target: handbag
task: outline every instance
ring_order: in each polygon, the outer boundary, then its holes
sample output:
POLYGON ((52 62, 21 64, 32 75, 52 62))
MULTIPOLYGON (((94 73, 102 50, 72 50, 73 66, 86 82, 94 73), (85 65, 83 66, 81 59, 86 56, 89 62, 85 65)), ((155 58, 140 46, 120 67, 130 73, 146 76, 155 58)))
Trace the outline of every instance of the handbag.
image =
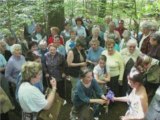
MULTIPOLYGON (((50 109, 48 110, 42 110, 39 114, 38 118, 42 119, 43 120, 58 120, 58 117, 61 109, 63 105, 64 100, 63 100, 56 92, 54 101, 50 109)), ((51 88, 48 88, 46 91, 47 95, 49 92, 47 91, 51 91, 51 88)))

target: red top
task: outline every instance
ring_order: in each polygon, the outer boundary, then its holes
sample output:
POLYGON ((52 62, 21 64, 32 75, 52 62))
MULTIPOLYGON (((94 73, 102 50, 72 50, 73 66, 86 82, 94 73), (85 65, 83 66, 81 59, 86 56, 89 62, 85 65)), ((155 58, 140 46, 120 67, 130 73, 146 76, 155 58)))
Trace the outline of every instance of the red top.
MULTIPOLYGON (((54 37, 52 36, 51 35, 48 39, 47 43, 48 45, 52 43, 54 43, 54 37)), ((60 44, 63 45, 64 45, 64 42, 63 37, 60 36, 60 44)))
POLYGON ((127 29, 123 27, 124 28, 121 28, 119 27, 114 30, 118 31, 121 37, 122 39, 123 37, 122 35, 124 31, 125 30, 127 29))

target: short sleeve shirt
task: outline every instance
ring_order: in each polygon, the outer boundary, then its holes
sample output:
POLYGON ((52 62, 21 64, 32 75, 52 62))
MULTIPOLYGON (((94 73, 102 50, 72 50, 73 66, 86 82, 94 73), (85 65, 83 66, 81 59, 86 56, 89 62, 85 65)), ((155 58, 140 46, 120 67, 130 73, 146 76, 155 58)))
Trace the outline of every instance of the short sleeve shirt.
POLYGON ((33 112, 38 112, 43 109, 44 109, 44 108, 47 104, 48 103, 46 99, 45 100, 45 95, 41 93, 39 89, 27 82, 25 82, 21 84, 18 92, 18 97, 20 105, 24 112, 30 113, 33 112))

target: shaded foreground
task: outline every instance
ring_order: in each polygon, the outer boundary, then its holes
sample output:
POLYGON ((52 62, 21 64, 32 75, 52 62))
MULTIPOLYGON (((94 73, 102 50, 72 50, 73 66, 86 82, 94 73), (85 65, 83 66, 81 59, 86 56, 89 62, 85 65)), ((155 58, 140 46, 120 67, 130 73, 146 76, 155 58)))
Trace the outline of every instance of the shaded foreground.
MULTIPOLYGON (((113 106, 111 106, 107 115, 106 114, 102 114, 100 117, 100 120, 120 120, 119 117, 120 116, 124 115, 127 109, 127 105, 124 103, 117 103, 113 106)), ((72 105, 67 103, 67 104, 64 105, 61 110, 60 113, 58 120, 69 120, 69 115, 72 105)), ((9 116, 10 120, 20 120, 22 119, 18 116, 16 114, 14 111, 11 111, 9 114, 9 116)))

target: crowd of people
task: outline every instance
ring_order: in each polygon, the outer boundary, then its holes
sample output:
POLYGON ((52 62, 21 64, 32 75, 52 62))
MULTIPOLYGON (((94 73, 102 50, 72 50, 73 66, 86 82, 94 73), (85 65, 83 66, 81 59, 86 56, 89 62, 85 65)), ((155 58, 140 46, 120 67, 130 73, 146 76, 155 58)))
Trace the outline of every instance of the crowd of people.
POLYGON ((50 35, 46 35, 41 24, 37 23, 32 32, 29 32, 29 26, 22 30, 21 30, 17 40, 13 37, 5 36, 3 40, 0 40, 0 80, 1 84, 0 92, 3 93, 4 98, 0 96, 0 101, 2 104, 2 108, 8 105, 7 110, 1 111, 1 116, 3 120, 9 120, 7 112, 15 107, 16 112, 21 116, 23 120, 37 120, 39 111, 50 109, 55 99, 55 95, 57 92, 61 98, 66 99, 66 80, 70 82, 72 86, 70 102, 71 100, 72 107, 69 120, 98 120, 99 115, 103 107, 108 105, 108 110, 117 101, 128 103, 129 107, 125 115, 120 116, 121 120, 158 120, 160 117, 159 108, 160 110, 160 92, 159 88, 160 82, 160 33, 157 26, 151 21, 144 21, 141 26, 141 33, 134 35, 125 25, 125 21, 121 19, 118 22, 118 26, 110 16, 106 16, 105 19, 104 25, 93 24, 92 21, 87 21, 80 17, 77 18, 73 21, 66 20, 62 31, 56 26, 50 27, 50 35), (109 89, 115 94, 111 97, 106 97, 107 92, 109 89), (47 98, 44 93, 49 86, 51 90, 47 98))

